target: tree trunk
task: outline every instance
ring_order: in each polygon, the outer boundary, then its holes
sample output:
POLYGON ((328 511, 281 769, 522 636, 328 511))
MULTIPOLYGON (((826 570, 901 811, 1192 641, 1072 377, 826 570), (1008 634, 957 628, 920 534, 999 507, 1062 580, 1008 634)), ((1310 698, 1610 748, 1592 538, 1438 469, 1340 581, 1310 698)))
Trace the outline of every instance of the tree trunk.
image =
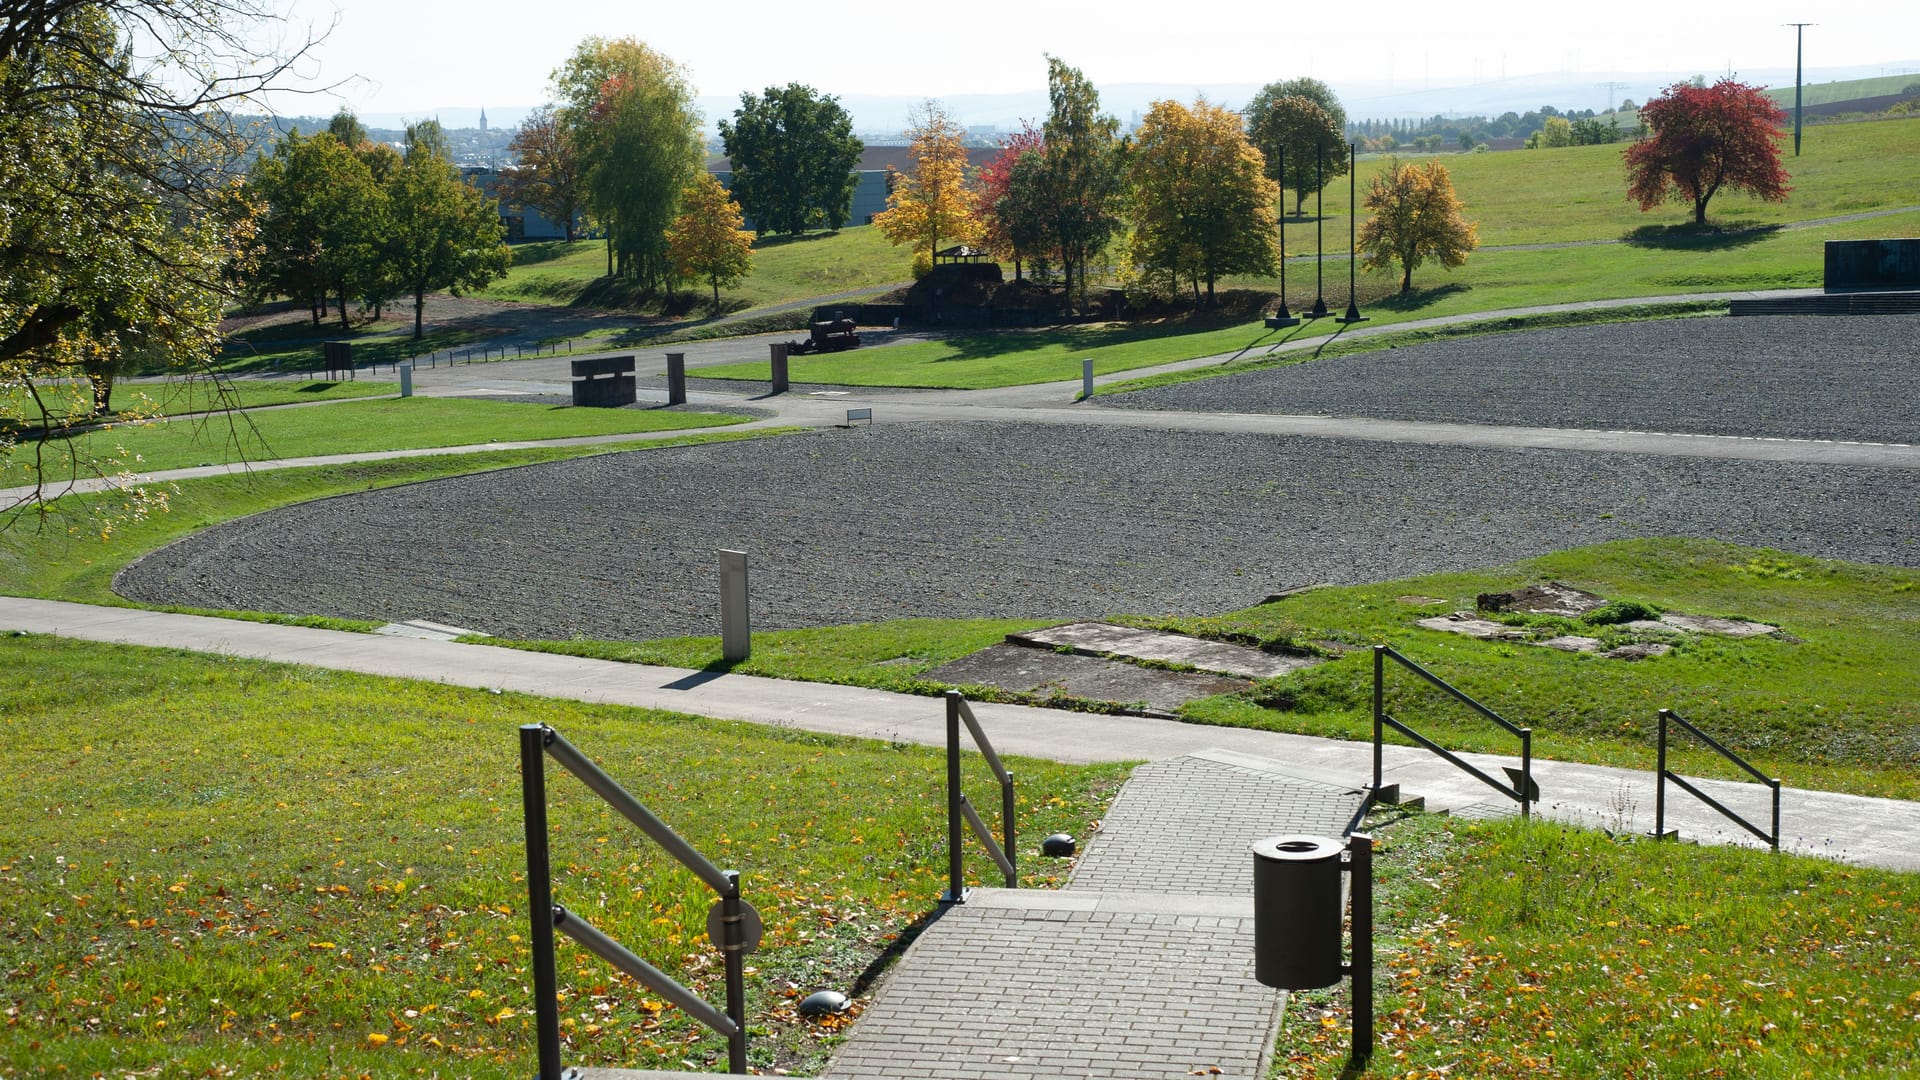
POLYGON ((710 279, 713 291, 713 310, 716 315, 719 313, 720 301, 720 297, 717 277, 710 279))
POLYGON ((1410 265, 1406 265, 1404 269, 1401 290, 1403 294, 1411 291, 1411 279, 1412 269, 1410 265))
POLYGON ((339 297, 339 308, 340 324, 343 331, 351 329, 347 311, 347 293, 345 283, 341 282, 337 286, 339 297))
POLYGON ((413 339, 417 341, 423 337, 424 288, 417 288, 414 292, 414 328, 413 339))
POLYGON ((612 277, 615 271, 614 264, 614 253, 610 233, 605 239, 607 263, 607 276, 612 277))
POLYGON ((1707 199, 1710 197, 1697 198, 1694 202, 1694 224, 1703 226, 1707 223, 1706 213, 1707 199))
POLYGON ((104 415, 109 411, 113 382, 113 377, 111 372, 88 372, 86 377, 91 385, 91 389, 93 406, 91 416, 96 417, 104 415))
POLYGON ((314 328, 319 328, 322 324, 324 313, 321 306, 321 302, 317 300, 310 293, 309 302, 310 314, 314 328))

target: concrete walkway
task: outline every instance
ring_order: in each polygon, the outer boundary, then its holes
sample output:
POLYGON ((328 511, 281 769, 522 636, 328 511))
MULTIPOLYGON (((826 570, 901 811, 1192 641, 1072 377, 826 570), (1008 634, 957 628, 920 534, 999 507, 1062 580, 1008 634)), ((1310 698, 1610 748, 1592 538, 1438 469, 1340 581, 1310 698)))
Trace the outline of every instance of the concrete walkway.
MULTIPOLYGON (((944 703, 933 699, 860 688, 627 664, 472 645, 0 596, 0 631, 24 631, 106 642, 168 647, 566 699, 622 704, 867 738, 944 745, 944 703)), ((1159 761, 1206 751, 1235 752, 1276 762, 1295 773, 1356 787, 1371 782, 1371 744, 1178 722, 983 703, 974 710, 1001 752, 1066 762, 1159 761)), ((1787 788, 1781 797, 1782 848, 1864 865, 1920 872, 1920 803, 1787 788)), ((1650 831, 1655 799, 1651 754, 1642 771, 1536 759, 1532 773, 1543 796, 1537 812, 1555 819, 1620 831, 1650 831)), ((1480 782, 1419 748, 1388 746, 1383 757, 1383 780, 1436 810, 1473 814, 1508 813, 1512 806, 1480 782)), ((1669 791, 1668 824, 1688 839, 1755 846, 1754 838, 1681 792, 1669 791)), ((1766 790, 1748 783, 1700 781, 1702 790, 1755 820, 1765 822, 1766 790)), ((1516 758, 1466 753, 1463 757, 1497 778, 1516 758)))

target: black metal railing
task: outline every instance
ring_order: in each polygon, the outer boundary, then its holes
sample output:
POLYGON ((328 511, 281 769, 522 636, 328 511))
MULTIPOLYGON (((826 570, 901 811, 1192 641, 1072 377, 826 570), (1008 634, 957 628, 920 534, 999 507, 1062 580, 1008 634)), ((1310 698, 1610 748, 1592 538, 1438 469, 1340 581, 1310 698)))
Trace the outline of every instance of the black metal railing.
POLYGON ((1511 723, 1487 707, 1388 646, 1378 644, 1374 649, 1373 711, 1374 715, 1373 753, 1373 783, 1369 793, 1369 803, 1385 790, 1383 782, 1383 729, 1390 727, 1501 793, 1519 803, 1522 817, 1530 816, 1530 804, 1539 800, 1539 792, 1531 777, 1531 730, 1511 723), (1387 713, 1384 706, 1385 662, 1390 659, 1520 739, 1521 767, 1517 770, 1507 769, 1512 783, 1502 783, 1387 713))
POLYGON ((538 1080, 563 1080, 553 930, 560 931, 729 1040, 729 1072, 747 1073, 747 1032, 745 1014, 744 957, 760 943, 761 918, 741 896, 737 872, 716 867, 558 733, 542 723, 519 727, 527 851, 529 908, 539 1060, 538 1080), (549 864, 545 763, 548 754, 707 884, 719 897, 708 917, 708 936, 724 952, 728 1007, 723 1012, 562 906, 553 903, 549 864))
POLYGON ((970 826, 1003 874, 1007 888, 1018 888, 1015 860, 1015 783, 1012 774, 1004 767, 963 696, 956 689, 945 692, 947 708, 947 763, 949 887, 941 899, 943 903, 964 903, 966 898, 962 820, 970 826), (960 728, 963 723, 998 781, 1001 790, 1003 838, 997 842, 961 788, 960 728))
POLYGON ((1781 780, 1766 776, 1738 755, 1672 710, 1659 710, 1655 837, 1665 838, 1676 834, 1665 829, 1665 784, 1671 781, 1761 840, 1767 842, 1772 850, 1779 851, 1781 780), (1670 720, 1678 724, 1722 756, 1771 789, 1771 831, 1766 833, 1667 767, 1668 729, 1670 720))

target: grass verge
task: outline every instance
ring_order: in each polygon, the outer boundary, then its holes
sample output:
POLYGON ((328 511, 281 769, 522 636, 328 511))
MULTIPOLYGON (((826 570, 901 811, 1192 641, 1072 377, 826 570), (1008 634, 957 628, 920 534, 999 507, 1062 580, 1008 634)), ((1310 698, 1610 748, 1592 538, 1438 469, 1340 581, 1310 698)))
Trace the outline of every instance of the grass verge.
MULTIPOLYGON (((1518 724, 1534 728, 1536 756, 1640 768, 1652 762, 1658 708, 1672 707, 1790 786, 1920 799, 1920 677, 1906 659, 1920 651, 1920 571, 1818 559, 1703 540, 1650 538, 1572 549, 1512 565, 1302 593, 1274 603, 1216 616, 1118 621, 1268 647, 1346 654, 1315 668, 1258 684, 1248 693, 1204 699, 1183 710, 1187 720, 1355 740, 1372 738, 1370 645, 1390 643, 1518 724), (1779 625, 1785 633, 1741 640, 1700 636, 1676 639, 1671 654, 1635 663, 1415 628, 1418 619, 1474 607, 1477 595, 1546 580, 1562 581, 1613 599, 1637 601, 1659 610, 1745 618, 1779 625)), ((923 673, 1044 621, 903 621, 756 634, 754 656, 733 671, 925 694, 945 689, 923 673)), ((1450 749, 1513 753, 1512 738, 1408 679, 1390 683, 1390 709, 1450 749)), ((641 642, 490 642, 571 655, 698 669, 722 668, 718 637, 641 642)), ((1539 634, 1579 633, 1616 645, 1645 635, 1614 627, 1535 617, 1524 621, 1539 634)), ((1683 746, 1672 751, 1677 767, 1698 775, 1742 780, 1741 774, 1712 754, 1683 746)), ((1093 709, 1113 706, 1049 698, 1047 704, 1093 709)), ((1025 701, 978 687, 968 693, 1025 701)))
MULTIPOLYGON (((766 938, 747 971, 755 1066, 814 1071, 837 1030, 799 1020, 793 999, 818 986, 850 991, 865 969, 932 909, 944 883, 944 754, 930 749, 247 661, 27 635, 0 638, 0 664, 16 675, 0 686, 8 841, 0 861, 6 1020, 0 1027, 0 1071, 12 1075, 89 1074, 362 1076, 412 1074, 525 1077, 534 1062, 516 726, 551 723, 716 862, 742 871, 744 892, 765 918, 766 938)), ((555 897, 712 1000, 723 999, 719 965, 704 936, 707 889, 557 768, 550 789, 555 897)), ((561 938, 559 969, 568 1064, 712 1069, 725 1047, 642 988, 561 938)), ((1020 836, 1086 832, 1127 770, 1021 761, 1020 836)), ((1034 858, 1028 885, 1050 886, 1065 865, 1034 858)), ((970 783, 990 783, 977 755, 969 755, 970 783)))
POLYGON ((331 404, 323 408, 206 414, 173 421, 116 425, 62 439, 19 445, 0 462, 0 487, 22 482, 15 474, 29 472, 34 461, 42 474, 58 476, 89 468, 155 471, 243 461, 269 461, 283 458, 651 432, 726 426, 746 422, 747 416, 666 409, 602 409, 465 398, 410 397, 331 404))
POLYGON ((1613 838, 1541 821, 1460 822, 1421 816, 1379 830, 1376 973, 1377 1050, 1364 1073, 1346 1074, 1350 1000, 1345 988, 1295 994, 1278 1045, 1274 1075, 1294 1078, 1589 1077, 1786 1077, 1903 1075, 1920 1054, 1920 955, 1902 944, 1920 939, 1920 875, 1851 868, 1828 861, 1733 848, 1708 848, 1613 838))

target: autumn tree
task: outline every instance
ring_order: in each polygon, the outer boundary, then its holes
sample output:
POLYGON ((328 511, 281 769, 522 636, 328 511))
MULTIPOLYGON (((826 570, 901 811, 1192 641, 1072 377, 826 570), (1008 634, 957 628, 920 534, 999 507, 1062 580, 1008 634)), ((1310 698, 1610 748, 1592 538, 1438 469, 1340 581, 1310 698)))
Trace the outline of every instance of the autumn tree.
POLYGON ((1201 99, 1190 108, 1169 100, 1155 102, 1135 136, 1130 167, 1134 227, 1133 256, 1147 266, 1190 281, 1197 303, 1204 283, 1206 304, 1212 304, 1218 277, 1237 273, 1266 274, 1277 270, 1275 206, 1280 188, 1265 175, 1263 158, 1248 140, 1239 114, 1201 99))
POLYGON ((531 208, 562 227, 566 242, 573 242, 585 199, 581 161, 574 144, 572 132, 562 121, 557 107, 549 102, 530 113, 517 130, 508 148, 516 155, 517 165, 503 172, 500 193, 510 203, 531 208))
POLYGON ((1784 201, 1790 189, 1781 158, 1780 140, 1784 137, 1785 114, 1758 88, 1727 78, 1708 86, 1678 82, 1640 108, 1642 121, 1650 134, 1627 148, 1624 155, 1628 176, 1628 194, 1645 212, 1664 201, 1692 202, 1695 225, 1705 225, 1707 202, 1722 189, 1742 190, 1764 201, 1784 201))
POLYGON ((757 98, 745 92, 732 120, 721 120, 719 130, 732 170, 731 192, 745 214, 752 217, 756 232, 795 235, 815 226, 837 232, 849 217, 857 176, 853 171, 865 146, 852 133, 852 118, 833 95, 822 95, 812 88, 794 82, 783 88, 769 87, 757 98))
POLYGON ((704 145, 690 84, 680 66, 632 38, 609 41, 596 37, 585 39, 553 78, 556 95, 563 101, 562 116, 580 156, 587 208, 607 233, 609 273, 633 277, 650 293, 668 283, 671 268, 666 249, 666 233, 679 212, 679 196, 703 165, 704 145))
POLYGON ((1047 251, 1049 210, 1045 202, 1045 145, 1043 133, 1026 123, 1020 131, 1005 139, 998 154, 979 169, 975 187, 982 246, 1000 258, 1013 260, 1018 281, 1026 264, 1045 261, 1047 251))
POLYGON ((1301 213, 1305 198, 1347 172, 1348 163, 1345 156, 1335 151, 1345 143, 1346 111, 1330 87, 1319 79, 1303 77, 1266 84, 1251 98, 1244 113, 1252 140, 1269 162, 1269 176, 1295 195, 1295 214, 1301 213), (1280 157, 1284 156, 1287 176, 1275 175, 1280 157), (1319 168, 1319 150, 1327 151, 1324 170, 1319 168))
POLYGON ((890 175, 889 209, 875 216, 873 224, 895 245, 911 244, 917 273, 932 267, 932 254, 946 245, 978 243, 982 235, 976 200, 967 185, 967 155, 962 139, 963 130, 941 103, 929 99, 912 117, 909 152, 913 167, 907 173, 890 175))
POLYGON ((1334 117, 1313 100, 1299 95, 1272 99, 1257 113, 1248 113, 1249 137, 1263 155, 1267 175, 1283 188, 1294 191, 1296 215, 1301 213, 1305 198, 1336 176, 1345 174, 1348 165, 1340 128, 1334 117))
POLYGON ((1463 207, 1453 189, 1447 168, 1436 160, 1413 166, 1390 158, 1383 170, 1372 179, 1362 205, 1373 214, 1361 227, 1356 241, 1366 269, 1387 269, 1397 261, 1402 269, 1401 292, 1411 291, 1412 273, 1422 262, 1430 258, 1451 269, 1462 265, 1477 246, 1477 225, 1464 219, 1463 207))
MULTIPOLYGON (((262 210, 257 237, 258 267, 254 288, 262 295, 278 294, 307 303, 316 327, 325 315, 330 290, 338 295, 341 328, 348 323, 347 300, 381 291, 381 253, 387 216, 386 194, 374 179, 369 161, 329 131, 303 137, 297 129, 280 140, 251 169, 244 189, 262 210)), ((334 125, 352 135, 343 122, 334 125)))
POLYGON ((687 279, 704 280, 711 286, 714 310, 719 310, 721 286, 734 286, 751 272, 753 236, 742 228, 743 220, 739 207, 714 175, 703 170, 682 195, 682 212, 668 233, 668 249, 677 274, 687 279))

